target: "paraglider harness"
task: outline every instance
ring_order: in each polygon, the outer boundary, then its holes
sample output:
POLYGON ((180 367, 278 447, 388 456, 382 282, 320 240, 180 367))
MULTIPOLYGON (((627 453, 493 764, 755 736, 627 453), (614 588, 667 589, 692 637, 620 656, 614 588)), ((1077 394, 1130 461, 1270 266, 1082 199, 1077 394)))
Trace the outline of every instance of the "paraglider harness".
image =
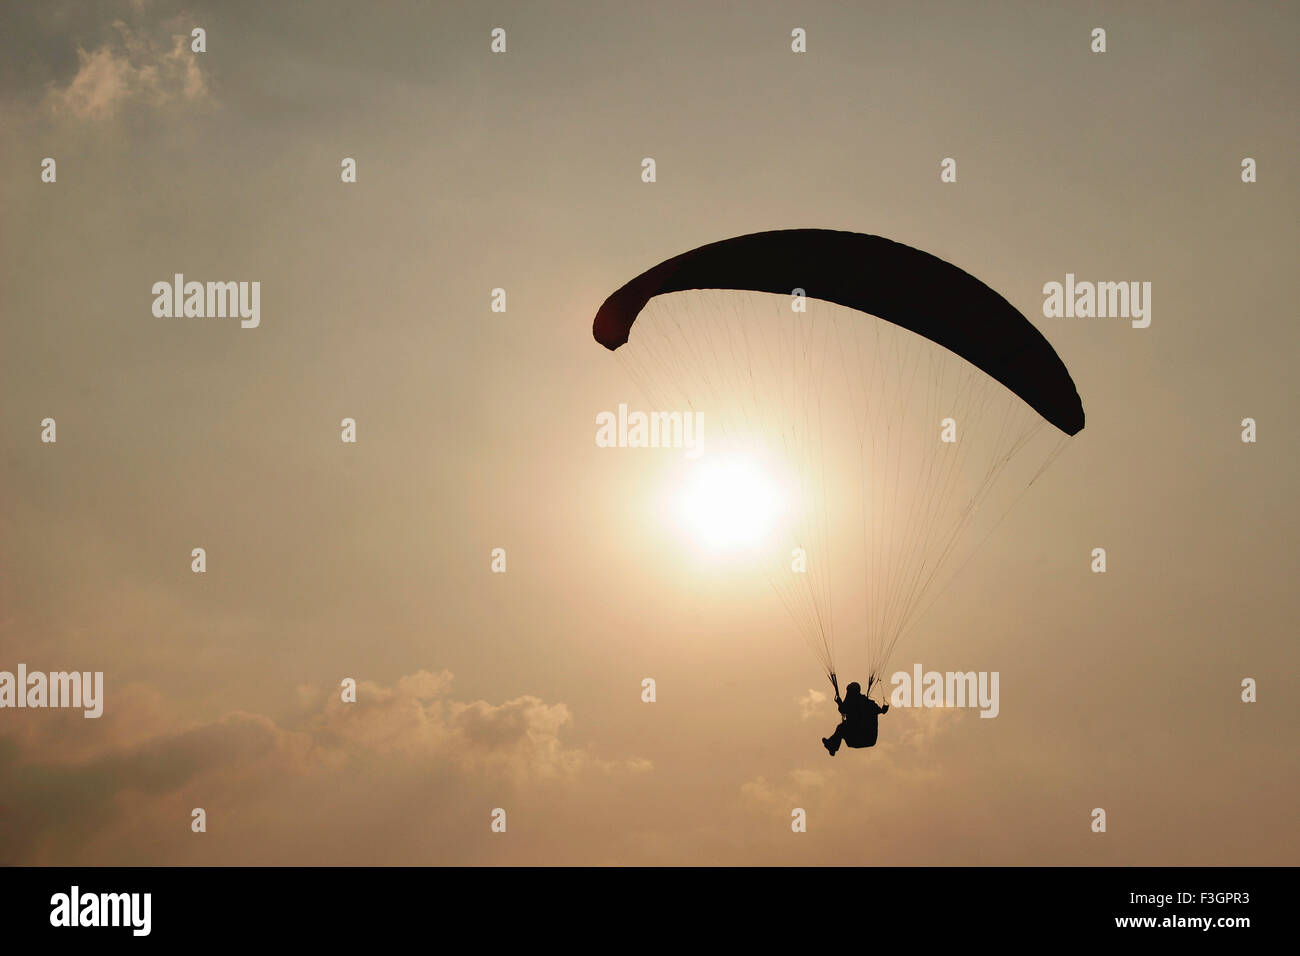
MULTIPOLYGON (((837 704, 842 703, 842 698, 838 686, 837 677, 834 672, 830 672, 829 676, 835 695, 835 700, 837 704)), ((874 674, 869 676, 868 685, 864 695, 869 698, 872 687, 878 681, 874 674)))

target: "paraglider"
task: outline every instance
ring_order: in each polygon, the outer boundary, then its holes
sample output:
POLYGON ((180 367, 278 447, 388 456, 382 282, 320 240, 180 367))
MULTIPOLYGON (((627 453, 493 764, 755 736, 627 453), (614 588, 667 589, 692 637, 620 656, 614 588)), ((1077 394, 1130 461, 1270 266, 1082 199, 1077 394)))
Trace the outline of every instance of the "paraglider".
MULTIPOLYGON (((888 712, 889 704, 881 705, 862 693, 860 684, 853 682, 847 685, 845 698, 841 698, 837 690, 835 700, 842 719, 832 736, 821 740, 831 757, 835 756, 841 743, 855 749, 869 748, 876 744, 878 735, 878 717, 888 712)), ((836 683, 832 674, 832 685, 836 683)))
POLYGON ((875 737, 875 717, 862 703, 880 686, 896 644, 916 623, 986 535, 1085 424, 1082 403, 1065 364, 1037 328, 1008 301, 975 277, 936 256, 878 236, 822 229, 795 229, 757 233, 711 243, 666 260, 628 281, 604 301, 593 322, 594 339, 617 356, 659 409, 704 412, 710 423, 707 454, 758 461, 787 490, 788 505, 774 539, 753 543, 753 554, 835 687, 837 617, 844 613, 833 597, 850 571, 850 590, 861 598, 852 627, 870 679, 867 693, 835 698, 849 726, 827 739, 827 749, 875 737))

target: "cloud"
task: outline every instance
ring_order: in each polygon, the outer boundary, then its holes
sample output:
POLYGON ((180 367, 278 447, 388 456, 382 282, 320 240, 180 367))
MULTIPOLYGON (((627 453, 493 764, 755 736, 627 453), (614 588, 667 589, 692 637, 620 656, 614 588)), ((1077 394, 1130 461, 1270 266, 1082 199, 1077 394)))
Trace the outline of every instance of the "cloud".
POLYGON ((789 783, 781 786, 769 784, 762 776, 742 786, 742 795, 752 804, 790 806, 819 797, 835 805, 851 805, 862 787, 902 787, 927 786, 943 778, 946 762, 959 742, 952 739, 952 732, 964 725, 969 732, 973 713, 952 708, 891 709, 890 714, 880 718, 880 740, 874 747, 861 750, 842 748, 836 758, 827 758, 823 751, 815 762, 824 769, 793 768, 781 777, 789 783))
POLYGON ((799 706, 801 719, 806 721, 815 716, 819 717, 824 716, 829 712, 825 706, 829 698, 825 693, 810 688, 806 695, 795 699, 799 706))
POLYGON ((13 738, 0 738, 0 791, 4 794, 0 809, 0 864, 11 865, 44 860, 42 849, 48 839, 61 848, 82 845, 113 824, 125 806, 178 791, 203 775, 226 775, 228 781, 250 773, 289 741, 267 718, 235 712, 213 723, 170 734, 156 736, 136 746, 75 761, 48 760, 43 753, 23 753, 13 738))
POLYGON ((200 55, 190 51, 188 26, 174 20, 157 26, 153 35, 138 31, 119 19, 113 23, 114 37, 89 51, 79 46, 77 50, 78 68, 68 82, 51 84, 46 91, 45 103, 55 115, 99 122, 110 120, 127 107, 134 105, 155 109, 177 104, 188 106, 210 99, 209 86, 200 66, 200 55))
POLYGON ((742 784, 740 790, 742 797, 756 805, 791 807, 800 803, 809 793, 823 789, 828 782, 825 772, 806 769, 797 769, 788 772, 786 776, 790 782, 791 786, 773 785, 763 775, 742 784))
MULTIPOLYGON (((233 836, 240 820, 267 818, 288 829, 296 827, 302 845, 330 847, 329 829, 380 820, 387 826, 428 827, 428 816, 457 815, 544 783, 570 793, 588 791, 592 782, 650 770, 650 762, 637 758, 607 760, 561 739, 573 719, 568 706, 527 695, 499 703, 451 698, 452 673, 445 671, 408 674, 391 687, 361 681, 355 705, 342 702, 339 688, 298 688, 299 713, 279 723, 263 715, 235 711, 209 722, 178 728, 153 696, 136 685, 117 730, 113 699, 100 721, 83 721, 99 748, 47 749, 47 733, 0 737, 0 864, 118 862, 147 845, 150 853, 174 861, 205 852, 200 837, 189 837, 190 809, 204 806, 215 830, 226 835, 216 846, 227 863, 247 860, 260 849, 233 836), (141 721, 151 716, 163 722, 150 735, 142 732, 141 721), (109 730, 89 729, 102 721, 109 730)), ((395 835, 387 844, 367 846, 367 852, 390 852, 410 841, 395 835)), ((32 710, 24 715, 32 723, 52 714, 32 710)), ((261 827, 250 829, 249 840, 260 840, 261 827)), ((472 852, 457 844, 455 853, 472 852)))
POLYGON ((564 703, 549 704, 529 694, 496 705, 483 700, 455 701, 445 695, 453 679, 451 672, 419 672, 401 679, 393 689, 367 682, 359 683, 357 704, 344 704, 336 691, 326 691, 322 708, 310 723, 312 736, 322 746, 346 753, 362 747, 378 753, 396 753, 411 757, 450 762, 466 773, 483 774, 520 783, 530 780, 571 778, 585 771, 646 770, 650 765, 643 760, 605 761, 584 749, 566 746, 560 736, 573 717, 564 703))

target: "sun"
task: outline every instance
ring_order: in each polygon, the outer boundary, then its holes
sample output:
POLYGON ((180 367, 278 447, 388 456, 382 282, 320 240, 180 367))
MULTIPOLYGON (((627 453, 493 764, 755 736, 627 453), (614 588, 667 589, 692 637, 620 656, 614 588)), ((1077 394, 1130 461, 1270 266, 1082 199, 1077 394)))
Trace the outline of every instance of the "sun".
POLYGON ((709 459, 698 462, 680 487, 675 499, 675 509, 679 524, 706 549, 716 552, 752 548, 768 535, 782 513, 783 497, 779 484, 753 460, 741 458, 719 460, 709 459))

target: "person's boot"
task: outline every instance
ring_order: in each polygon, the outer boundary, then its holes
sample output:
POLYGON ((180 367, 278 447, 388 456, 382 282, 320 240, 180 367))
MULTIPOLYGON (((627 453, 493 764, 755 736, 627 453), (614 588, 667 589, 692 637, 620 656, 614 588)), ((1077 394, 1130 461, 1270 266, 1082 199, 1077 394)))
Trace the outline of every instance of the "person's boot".
POLYGON ((822 742, 829 754, 832 758, 836 753, 838 748, 837 743, 833 741, 833 738, 821 738, 822 742))

